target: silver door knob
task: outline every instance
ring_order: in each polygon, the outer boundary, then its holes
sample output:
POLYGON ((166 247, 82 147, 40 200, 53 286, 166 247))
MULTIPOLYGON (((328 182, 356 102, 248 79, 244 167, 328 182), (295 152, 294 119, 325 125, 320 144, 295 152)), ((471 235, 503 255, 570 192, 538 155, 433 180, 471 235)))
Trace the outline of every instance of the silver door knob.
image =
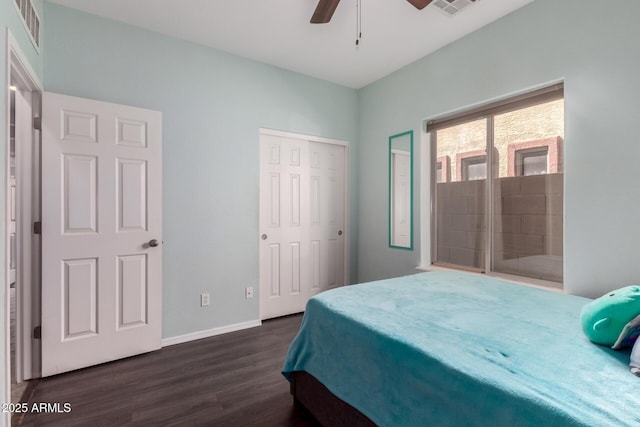
POLYGON ((149 247, 157 247, 159 245, 159 241, 157 239, 153 239, 148 242, 149 247))
POLYGON ((338 232, 338 236, 342 236, 343 233, 342 230, 339 230, 338 232))
POLYGON ((262 234, 261 237, 262 240, 266 240, 268 236, 266 235, 268 234, 262 234))

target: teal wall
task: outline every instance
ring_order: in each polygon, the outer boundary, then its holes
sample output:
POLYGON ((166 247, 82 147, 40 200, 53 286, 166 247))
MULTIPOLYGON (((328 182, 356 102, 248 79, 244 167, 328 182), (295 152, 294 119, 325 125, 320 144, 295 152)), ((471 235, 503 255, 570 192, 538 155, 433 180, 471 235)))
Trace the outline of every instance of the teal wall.
MULTIPOLYGON (((611 8, 596 0, 536 0, 523 8, 359 91, 360 136, 359 157, 360 170, 359 203, 360 208, 359 259, 359 281, 413 273, 419 262, 419 251, 408 252, 386 248, 386 199, 379 196, 387 184, 387 137, 398 132, 414 129, 419 139, 422 120, 559 80, 565 81, 565 219, 564 262, 566 292, 596 297, 611 289, 640 281, 640 186, 638 182, 640 95, 639 71, 640 67, 640 1, 622 0, 611 8)), ((415 193, 428 198, 428 186, 416 178, 415 193)), ((415 217, 429 213, 420 211, 416 202, 415 217)), ((418 239, 420 231, 416 226, 414 239, 418 239)))
MULTIPOLYGON (((0 130, 1 140, 5 140, 5 135, 7 135, 6 122, 9 94, 5 84, 8 80, 7 72, 6 33, 8 28, 18 45, 21 51, 40 80, 42 76, 42 63, 41 56, 32 43, 22 21, 21 16, 11 0, 3 0, 0 4, 0 39, 2 43, 0 58, 0 130)), ((2 402, 10 402, 10 397, 6 396, 5 391, 8 379, 5 374, 5 350, 0 352, 0 396, 2 402)), ((6 141, 0 150, 0 188, 6 188, 6 141)), ((0 319, 4 319, 7 314, 5 308, 6 304, 5 293, 8 288, 7 283, 0 294, 0 319)), ((4 197, 0 197, 0 224, 5 224, 6 203, 4 197)), ((34 0, 33 4, 42 21, 42 0, 34 0)), ((5 245, 0 243, 0 260, 5 260, 5 245)), ((5 242, 6 237, 4 225, 0 229, 0 241, 5 242)), ((5 262, 0 262, 0 277, 5 277, 5 262)), ((0 329, 0 342, 5 344, 5 327, 0 329)), ((5 420, 1 416, 0 425, 4 425, 5 420)))
MULTIPOLYGON (((247 285, 258 289, 258 214, 259 166, 258 138, 261 127, 345 140, 351 142, 350 185, 355 189, 357 178, 357 91, 204 47, 93 16, 45 2, 45 15, 47 22, 44 40, 44 86, 49 91, 160 110, 163 114, 163 334, 165 338, 258 319, 259 299, 245 300, 244 289, 247 285), (198 296, 203 292, 211 293, 211 307, 200 308, 198 296)), ((352 197, 350 208, 352 229, 351 252, 353 279, 357 270, 357 210, 356 197, 352 197)))

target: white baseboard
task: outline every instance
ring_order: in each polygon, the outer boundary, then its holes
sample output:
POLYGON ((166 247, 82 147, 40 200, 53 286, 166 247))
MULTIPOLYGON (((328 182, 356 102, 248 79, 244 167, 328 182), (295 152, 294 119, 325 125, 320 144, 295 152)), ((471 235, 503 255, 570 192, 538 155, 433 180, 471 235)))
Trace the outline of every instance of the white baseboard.
POLYGON ((162 347, 170 346, 210 337, 223 334, 251 328, 261 326, 261 320, 255 320, 251 321, 229 325, 196 332, 162 339, 162 347))

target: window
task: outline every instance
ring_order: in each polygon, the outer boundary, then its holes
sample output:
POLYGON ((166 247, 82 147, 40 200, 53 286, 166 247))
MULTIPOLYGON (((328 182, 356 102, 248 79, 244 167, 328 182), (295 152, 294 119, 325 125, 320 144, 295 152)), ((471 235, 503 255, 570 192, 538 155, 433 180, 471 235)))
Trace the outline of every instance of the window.
POLYGON ((537 150, 522 151, 518 152, 518 176, 524 176, 539 175, 546 174, 548 170, 548 153, 546 148, 537 150))
POLYGON ((451 170, 450 164, 451 162, 449 156, 442 156, 437 159, 436 164, 436 180, 438 183, 443 182, 450 182, 450 168, 451 170))
POLYGON ((426 126, 431 135, 433 183, 431 198, 432 205, 431 262, 485 272, 503 273, 562 283, 563 235, 563 184, 562 143, 564 135, 564 110, 563 85, 557 85, 452 116, 430 121, 426 126), (442 159, 447 157, 456 159, 452 180, 442 180, 442 159))
POLYGON ((461 165, 462 176, 462 180, 467 181, 478 180, 482 180, 486 179, 486 156, 478 156, 466 158, 462 160, 461 165))
POLYGON ((562 138, 558 136, 554 137, 527 141, 523 142, 510 143, 508 147, 508 176, 525 176, 530 175, 562 172, 560 156, 562 138))

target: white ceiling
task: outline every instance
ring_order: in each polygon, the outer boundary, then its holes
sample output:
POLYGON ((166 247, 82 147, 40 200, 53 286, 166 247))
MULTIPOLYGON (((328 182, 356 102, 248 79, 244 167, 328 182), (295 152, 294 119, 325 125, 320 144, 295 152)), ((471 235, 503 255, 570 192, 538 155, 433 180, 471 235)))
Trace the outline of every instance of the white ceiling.
POLYGON ((342 0, 329 24, 309 24, 318 0, 47 0, 55 3, 224 51, 357 89, 367 85, 529 3, 534 0, 480 0, 452 16, 431 5, 420 11, 404 0, 362 0, 362 40, 359 47, 355 47, 356 31, 356 0, 342 0))

